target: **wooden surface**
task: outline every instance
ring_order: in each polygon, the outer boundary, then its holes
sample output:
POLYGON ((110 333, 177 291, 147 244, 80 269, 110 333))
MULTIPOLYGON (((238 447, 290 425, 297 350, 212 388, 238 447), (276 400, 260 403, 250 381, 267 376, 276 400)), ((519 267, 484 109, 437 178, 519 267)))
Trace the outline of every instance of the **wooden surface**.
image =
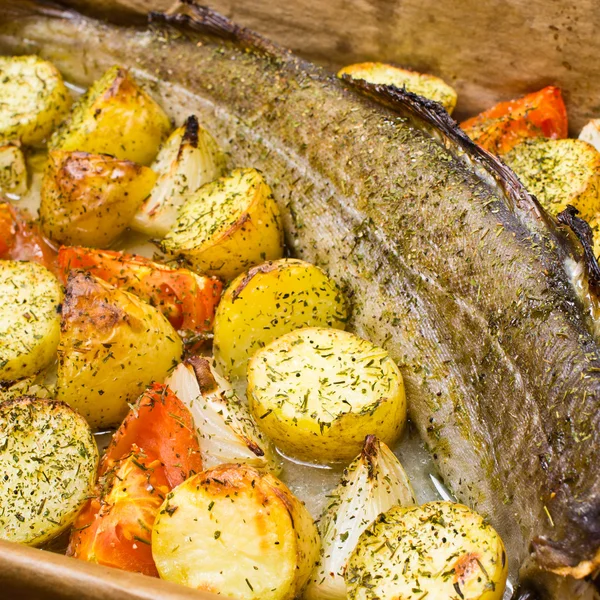
MULTIPOLYGON (((600 116, 600 0, 425 0, 283 0, 203 0, 240 24, 248 26, 314 61, 333 67, 364 60, 389 61, 439 75, 455 86, 460 96, 456 116, 462 118, 483 110, 498 100, 512 98, 551 83, 563 87, 568 105, 572 133, 577 133, 589 117, 600 116)), ((173 5, 173 0, 98 0, 97 6, 126 5, 140 12, 165 9, 173 5)))

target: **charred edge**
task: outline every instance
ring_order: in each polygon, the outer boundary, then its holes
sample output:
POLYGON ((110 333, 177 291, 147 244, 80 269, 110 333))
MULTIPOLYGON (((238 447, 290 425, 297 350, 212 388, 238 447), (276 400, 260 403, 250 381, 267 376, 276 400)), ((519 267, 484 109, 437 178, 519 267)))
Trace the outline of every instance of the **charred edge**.
POLYGON ((199 125, 197 117, 194 115, 190 115, 186 120, 184 124, 184 134, 182 140, 182 142, 190 145, 195 148, 199 147, 198 146, 198 139, 199 125))
POLYGON ((271 260, 269 262, 253 267, 249 270, 240 283, 232 293, 232 301, 235 301, 255 275, 259 273, 268 273, 276 269, 277 267, 271 260))
POLYGON ((209 360, 196 356, 186 359, 186 363, 191 365, 194 371, 202 395, 208 394, 214 392, 218 389, 217 383, 211 372, 209 360))
POLYGON ((271 58, 282 59, 290 55, 290 52, 252 31, 237 25, 231 20, 206 6, 197 4, 192 0, 179 0, 179 5, 167 12, 151 11, 148 15, 149 23, 163 23, 179 29, 186 29, 207 35, 211 35, 226 40, 236 42, 246 49, 259 52, 271 58))
POLYGON ((258 457, 264 457, 264 452, 255 442, 248 438, 244 438, 244 440, 248 448, 249 449, 258 457))
POLYGON ((559 222, 569 227, 577 237, 583 248, 585 265, 589 284, 596 296, 600 294, 600 266, 594 254, 593 247, 594 242, 592 229, 586 221, 578 217, 579 212, 573 205, 568 205, 567 208, 558 214, 557 218, 559 222))
POLYGON ((371 479, 374 477, 376 462, 379 451, 379 442, 376 436, 371 434, 366 436, 361 453, 362 457, 367 463, 368 474, 368 478, 371 479))

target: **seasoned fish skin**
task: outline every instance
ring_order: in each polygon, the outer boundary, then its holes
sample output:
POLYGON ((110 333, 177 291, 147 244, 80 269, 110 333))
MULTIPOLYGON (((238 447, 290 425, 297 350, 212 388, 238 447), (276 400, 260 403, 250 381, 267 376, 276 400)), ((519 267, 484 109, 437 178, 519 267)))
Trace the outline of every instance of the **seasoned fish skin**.
POLYGON ((85 85, 115 63, 134 69, 135 76, 146 79, 171 114, 197 113, 236 163, 263 169, 284 212, 289 245, 299 257, 321 265, 346 289, 354 305, 352 326, 358 333, 385 347, 399 363, 406 381, 411 416, 429 446, 442 476, 458 497, 488 517, 505 540, 513 574, 531 555, 538 568, 582 575, 600 558, 600 443, 600 354, 579 300, 564 269, 573 256, 570 241, 522 190, 517 203, 462 160, 458 147, 442 143, 444 135, 412 118, 410 94, 398 99, 392 110, 360 95, 321 70, 206 12, 201 30, 188 34, 159 22, 149 29, 106 25, 58 10, 38 12, 25 2, 17 19, 10 0, 0 0, 0 49, 4 52, 40 52, 76 83, 85 85))

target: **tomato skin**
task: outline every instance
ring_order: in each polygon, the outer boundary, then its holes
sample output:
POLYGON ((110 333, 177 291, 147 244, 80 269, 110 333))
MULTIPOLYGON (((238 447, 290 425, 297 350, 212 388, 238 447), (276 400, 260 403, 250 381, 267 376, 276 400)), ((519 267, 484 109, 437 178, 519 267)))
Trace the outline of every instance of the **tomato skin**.
POLYGON ((159 309, 169 320, 176 330, 198 334, 211 331, 215 313, 223 288, 222 283, 216 278, 200 276, 186 269, 174 269, 137 255, 129 255, 114 251, 90 249, 79 247, 61 247, 58 256, 58 264, 64 281, 71 269, 84 269, 113 285, 131 292, 159 309))
POLYGON ((31 261, 39 263, 56 273, 56 252, 50 243, 40 232, 38 226, 29 222, 23 213, 9 203, 3 201, 0 205, 0 259, 31 261))
POLYGON ((187 408, 167 386, 155 382, 142 395, 135 406, 129 413, 113 436, 100 465, 99 473, 102 477, 112 468, 114 464, 128 454, 133 446, 137 446, 150 455, 158 458, 161 462, 170 488, 175 487, 196 473, 202 471, 202 459, 192 416, 187 408))
POLYGON ((538 91, 517 99, 500 103, 476 116, 461 123, 461 127, 478 145, 494 154, 500 155, 504 154, 526 138, 539 137, 558 139, 566 138, 568 134, 568 121, 566 109, 560 89, 553 86, 549 86, 538 91))
POLYGON ((170 488, 160 461, 134 447, 132 453, 115 463, 112 470, 101 479, 100 485, 104 490, 102 495, 89 500, 77 517, 67 552, 69 556, 102 565, 158 577, 151 550, 151 533, 155 518, 170 488))

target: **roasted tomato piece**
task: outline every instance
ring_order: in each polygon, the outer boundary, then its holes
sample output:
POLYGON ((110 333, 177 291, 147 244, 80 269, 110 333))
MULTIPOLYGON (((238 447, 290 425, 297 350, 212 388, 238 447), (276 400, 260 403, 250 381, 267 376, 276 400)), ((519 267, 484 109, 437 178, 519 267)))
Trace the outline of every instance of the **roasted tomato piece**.
POLYGON ((8 202, 1 202, 0 207, 0 259, 34 261, 54 271, 56 270, 56 252, 39 230, 36 225, 28 221, 24 214, 8 202))
POLYGON ((79 514, 75 522, 67 554, 83 560, 128 571, 137 572, 158 577, 151 550, 151 532, 158 511, 170 489, 164 470, 160 461, 134 446, 132 453, 116 462, 100 480, 99 487, 101 491, 97 498, 90 499, 79 514))
POLYGON ((134 294, 159 309, 169 320, 175 329, 182 332, 198 333, 207 332, 212 330, 215 311, 222 293, 222 283, 216 278, 200 276, 186 269, 173 269, 140 256, 105 250, 96 250, 79 247, 62 247, 59 252, 58 263, 64 280, 71 269, 84 269, 112 284, 134 294))
POLYGON ((549 86, 537 92, 532 93, 518 99, 502 102, 472 118, 465 121, 461 124, 462 129, 479 145, 494 154, 501 155, 506 153, 523 140, 529 138, 541 137, 557 139, 565 138, 568 133, 568 124, 566 108, 559 87, 549 86))
POLYGON ((133 446, 139 447, 143 451, 158 458, 162 463, 167 480, 171 488, 175 487, 195 473, 202 471, 202 462, 198 440, 196 435, 192 416, 187 408, 166 385, 155 383, 143 394, 115 433, 100 465, 100 477, 111 471, 115 463, 131 452, 133 446))

